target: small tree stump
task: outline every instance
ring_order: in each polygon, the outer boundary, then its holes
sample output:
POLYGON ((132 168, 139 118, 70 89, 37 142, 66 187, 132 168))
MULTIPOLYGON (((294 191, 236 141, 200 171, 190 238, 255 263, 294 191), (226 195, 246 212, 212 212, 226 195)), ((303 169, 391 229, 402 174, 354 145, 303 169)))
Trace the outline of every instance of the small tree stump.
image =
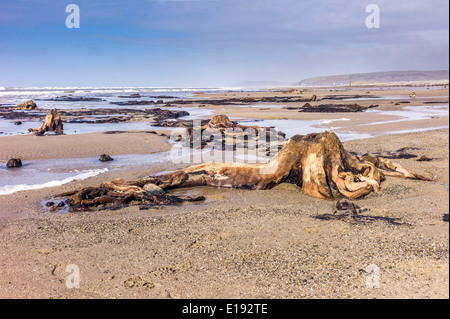
POLYGON ((16 106, 16 109, 25 110, 33 110, 38 109, 38 108, 34 101, 30 100, 16 106))
POLYGON ((63 125, 62 120, 58 113, 56 109, 52 109, 46 116, 43 124, 37 129, 33 129, 31 128, 27 130, 30 132, 35 132, 35 136, 36 135, 40 136, 45 134, 45 132, 49 131, 53 131, 57 133, 58 134, 63 134, 63 125))

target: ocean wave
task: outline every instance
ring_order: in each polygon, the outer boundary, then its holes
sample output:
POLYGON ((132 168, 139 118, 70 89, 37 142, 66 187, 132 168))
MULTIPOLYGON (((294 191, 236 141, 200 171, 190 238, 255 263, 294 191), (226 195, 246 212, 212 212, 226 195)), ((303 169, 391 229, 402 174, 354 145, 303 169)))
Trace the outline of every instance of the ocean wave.
POLYGON ((4 95, 6 94, 11 95, 15 94, 20 95, 36 94, 61 93, 116 93, 139 92, 197 92, 232 91, 238 90, 241 91, 253 91, 249 89, 238 87, 7 87, 0 87, 1 92, 0 94, 4 95))

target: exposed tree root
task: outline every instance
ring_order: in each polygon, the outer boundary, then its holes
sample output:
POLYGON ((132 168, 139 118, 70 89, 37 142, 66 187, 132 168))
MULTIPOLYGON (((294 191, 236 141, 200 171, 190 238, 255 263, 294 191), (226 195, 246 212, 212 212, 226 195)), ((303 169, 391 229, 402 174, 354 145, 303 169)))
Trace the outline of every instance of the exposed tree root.
POLYGON ((54 131, 58 134, 63 134, 63 125, 62 120, 56 109, 52 109, 46 116, 43 124, 37 129, 33 129, 31 128, 27 130, 30 132, 35 132, 36 135, 43 135, 48 131, 54 131))

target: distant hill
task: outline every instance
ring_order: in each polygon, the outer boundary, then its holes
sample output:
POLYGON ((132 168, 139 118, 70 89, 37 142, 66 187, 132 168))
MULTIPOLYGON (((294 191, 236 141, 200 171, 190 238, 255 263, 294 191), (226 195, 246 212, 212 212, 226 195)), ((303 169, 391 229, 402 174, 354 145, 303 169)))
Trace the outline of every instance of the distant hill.
POLYGON ((446 80, 448 83, 449 75, 449 70, 425 71, 400 71, 378 72, 366 73, 348 74, 328 76, 313 77, 305 79, 294 84, 297 86, 324 86, 345 85, 349 85, 351 76, 351 81, 353 85, 362 84, 396 82, 406 82, 429 81, 437 81, 446 80))

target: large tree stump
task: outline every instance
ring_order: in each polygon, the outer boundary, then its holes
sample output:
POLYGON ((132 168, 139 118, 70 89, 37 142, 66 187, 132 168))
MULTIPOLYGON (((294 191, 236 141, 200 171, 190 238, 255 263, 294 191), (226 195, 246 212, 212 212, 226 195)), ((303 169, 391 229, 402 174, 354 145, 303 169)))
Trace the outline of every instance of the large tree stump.
POLYGON ((295 184, 302 188, 303 192, 312 196, 325 199, 334 199, 332 189, 336 189, 339 193, 348 198, 359 198, 372 192, 378 192, 385 175, 414 179, 430 180, 422 176, 410 172, 399 165, 382 158, 370 157, 360 158, 346 151, 339 139, 333 132, 323 132, 303 136, 297 135, 291 138, 279 152, 267 164, 227 163, 209 163, 189 167, 183 170, 168 174, 152 177, 152 182, 164 189, 168 189, 206 185, 213 186, 263 190, 271 188, 281 183, 286 182, 295 184))
POLYGON ((46 116, 43 124, 37 129, 33 129, 31 128, 27 130, 30 132, 35 132, 36 135, 43 135, 48 131, 53 131, 57 133, 58 134, 63 134, 63 125, 62 120, 58 113, 57 113, 56 109, 52 109, 46 116))

